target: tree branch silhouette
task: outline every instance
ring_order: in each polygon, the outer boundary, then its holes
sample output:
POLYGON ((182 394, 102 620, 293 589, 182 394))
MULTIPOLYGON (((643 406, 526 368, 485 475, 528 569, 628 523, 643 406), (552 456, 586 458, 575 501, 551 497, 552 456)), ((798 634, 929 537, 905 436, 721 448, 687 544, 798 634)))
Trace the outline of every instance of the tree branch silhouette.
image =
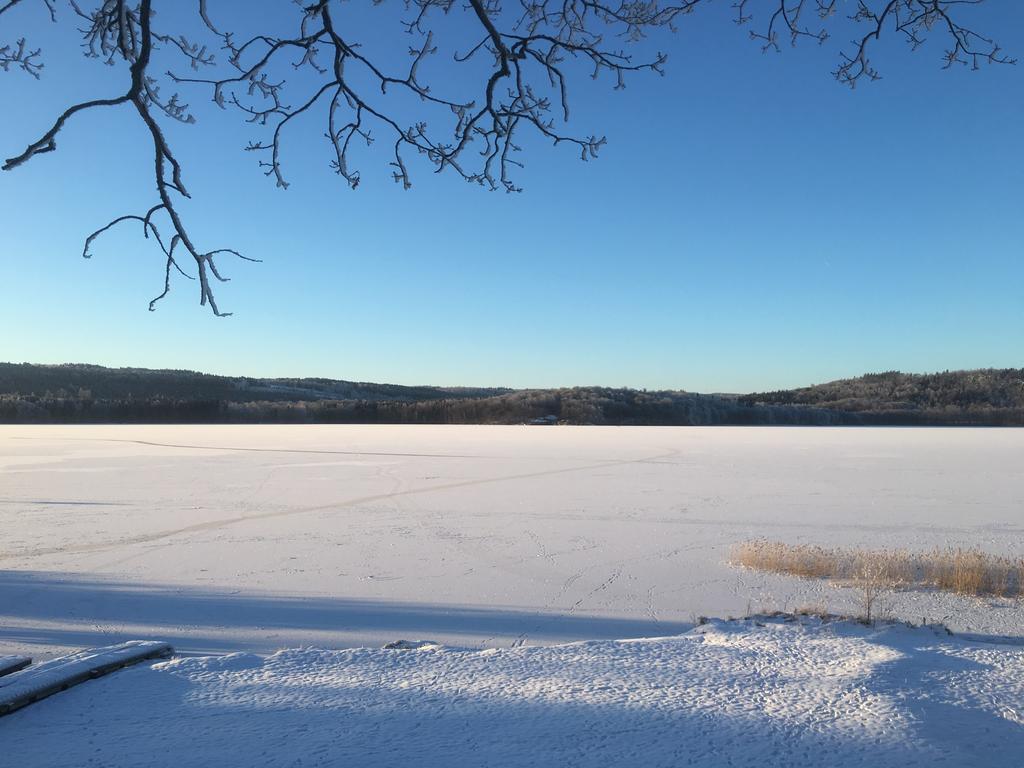
MULTIPOLYGON (((195 122, 195 115, 177 93, 164 98, 161 88, 202 88, 219 108, 236 111, 260 133, 245 147, 280 188, 289 187, 281 154, 288 133, 302 115, 320 114, 333 170, 354 190, 362 181, 355 148, 371 146, 383 133, 391 176, 404 188, 412 187, 412 158, 421 158, 436 172, 450 172, 488 189, 519 192, 514 172, 522 166, 520 137, 528 133, 576 150, 582 160, 596 159, 606 137, 570 131, 570 94, 584 64, 593 79, 606 78, 619 90, 630 75, 646 72, 663 73, 667 55, 649 50, 643 40, 656 29, 674 30, 680 19, 709 1, 561 0, 405 0, 397 33, 408 36, 408 64, 396 69, 392 61, 366 52, 363 39, 336 19, 341 0, 296 1, 291 31, 268 21, 261 32, 241 40, 220 18, 209 0, 195 0, 187 14, 206 39, 192 40, 181 29, 154 29, 154 0, 67 0, 71 18, 77 19, 85 56, 113 65, 127 64, 129 84, 123 94, 70 104, 39 137, 1 166, 11 171, 42 154, 56 151, 59 135, 79 112, 130 104, 151 141, 156 202, 144 215, 121 215, 89 235, 82 254, 88 258, 95 240, 111 228, 125 222, 140 222, 144 238, 157 243, 165 262, 163 291, 149 303, 151 311, 170 292, 172 272, 188 276, 178 259, 186 256, 194 262, 201 303, 222 317, 212 285, 225 280, 216 261, 224 255, 247 259, 233 249, 202 250, 190 234, 178 203, 189 197, 182 168, 161 127, 162 121, 195 122), (184 70, 156 72, 151 56, 158 46, 179 60, 184 70), (461 52, 454 41, 455 15, 471 40, 461 52), (436 65, 443 43, 451 55, 436 65), (288 82, 287 72, 301 72, 297 83, 288 82), (170 238, 161 237, 157 226, 169 228, 170 238)), ((985 0, 851 0, 853 14, 842 15, 840 0, 733 0, 734 18, 765 51, 779 51, 783 41, 827 43, 835 26, 854 30, 854 39, 840 50, 834 78, 849 87, 881 77, 869 59, 874 45, 888 33, 917 49, 931 33, 947 41, 942 66, 1014 63, 992 39, 970 28, 960 19, 965 9, 985 0)), ((43 68, 42 52, 22 39, 0 47, 0 70, 22 70, 38 79, 43 68)), ((9 0, 0 6, 0 18, 14 18, 12 11, 42 4, 55 22, 64 23, 55 0, 9 0)), ((236 21, 261 25, 262 19, 236 10, 236 21)), ((375 37, 390 35, 372 26, 375 37)))

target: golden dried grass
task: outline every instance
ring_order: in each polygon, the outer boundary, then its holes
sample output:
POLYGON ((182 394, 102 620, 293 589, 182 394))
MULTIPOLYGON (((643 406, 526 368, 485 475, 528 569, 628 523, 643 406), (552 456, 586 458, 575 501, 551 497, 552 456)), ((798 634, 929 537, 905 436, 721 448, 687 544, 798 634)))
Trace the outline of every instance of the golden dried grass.
POLYGON ((730 560, 736 564, 762 571, 861 584, 868 582, 882 588, 930 587, 963 595, 990 596, 1024 596, 1024 560, 993 555, 976 548, 935 549, 929 552, 917 553, 903 549, 886 549, 874 550, 847 548, 830 548, 807 544, 795 544, 759 539, 740 543, 733 548, 730 560))

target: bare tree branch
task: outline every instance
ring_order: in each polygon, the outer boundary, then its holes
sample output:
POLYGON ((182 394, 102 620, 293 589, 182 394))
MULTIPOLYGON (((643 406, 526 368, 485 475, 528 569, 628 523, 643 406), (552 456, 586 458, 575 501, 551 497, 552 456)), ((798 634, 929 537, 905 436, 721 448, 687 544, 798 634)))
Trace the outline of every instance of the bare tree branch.
POLYGON ((40 61, 41 49, 28 50, 26 38, 19 38, 14 45, 0 45, 0 69, 6 72, 12 67, 23 70, 39 80, 44 64, 40 61))

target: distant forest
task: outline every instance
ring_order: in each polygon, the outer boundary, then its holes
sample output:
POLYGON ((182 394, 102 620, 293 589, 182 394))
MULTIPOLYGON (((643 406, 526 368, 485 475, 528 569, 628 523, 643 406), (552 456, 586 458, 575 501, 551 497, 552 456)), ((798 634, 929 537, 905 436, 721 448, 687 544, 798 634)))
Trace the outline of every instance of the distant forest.
POLYGON ((685 392, 583 387, 535 390, 390 385, 326 379, 271 379, 217 376, 179 370, 115 369, 89 365, 41 365, 0 363, 0 423, 359 423, 502 424, 541 423, 624 425, 951 425, 1024 426, 1024 369, 991 369, 916 375, 892 371, 798 389, 740 395, 705 395, 685 392))

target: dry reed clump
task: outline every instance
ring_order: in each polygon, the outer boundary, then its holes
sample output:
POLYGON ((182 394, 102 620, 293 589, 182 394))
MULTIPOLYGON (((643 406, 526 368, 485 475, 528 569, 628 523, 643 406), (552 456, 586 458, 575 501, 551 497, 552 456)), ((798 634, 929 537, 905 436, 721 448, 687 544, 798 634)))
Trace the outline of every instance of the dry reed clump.
POLYGON ((885 588, 930 587, 963 595, 990 596, 1024 596, 1024 560, 992 555, 975 548, 935 549, 930 552, 916 553, 901 549, 877 550, 830 548, 806 544, 793 544, 764 540, 754 540, 735 545, 730 562, 763 571, 861 584, 868 583, 885 588))

